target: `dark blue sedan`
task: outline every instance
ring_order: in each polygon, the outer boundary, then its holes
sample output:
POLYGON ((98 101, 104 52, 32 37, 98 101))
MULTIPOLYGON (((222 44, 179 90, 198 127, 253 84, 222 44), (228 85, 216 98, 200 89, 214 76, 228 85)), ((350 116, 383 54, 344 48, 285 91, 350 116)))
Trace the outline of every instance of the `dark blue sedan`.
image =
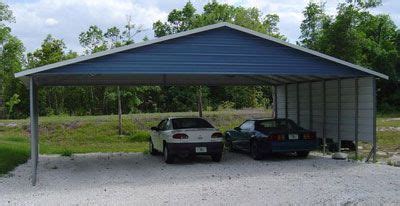
POLYGON ((231 151, 239 150, 249 152, 254 159, 257 160, 261 159, 265 154, 274 153, 287 153, 296 152, 297 155, 301 157, 307 157, 310 151, 317 148, 317 143, 316 132, 302 128, 293 121, 289 119, 250 119, 252 120, 247 120, 238 127, 233 130, 227 131, 225 135, 226 140, 226 144, 231 151))

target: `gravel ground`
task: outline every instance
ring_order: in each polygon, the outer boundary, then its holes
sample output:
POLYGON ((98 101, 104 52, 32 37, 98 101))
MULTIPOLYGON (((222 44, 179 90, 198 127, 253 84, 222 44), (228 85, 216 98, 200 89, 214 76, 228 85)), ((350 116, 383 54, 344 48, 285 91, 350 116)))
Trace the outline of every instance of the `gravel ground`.
POLYGON ((20 166, 8 176, 0 178, 0 205, 7 205, 108 205, 164 205, 245 205, 310 204, 351 204, 355 203, 368 204, 400 204, 400 168, 377 164, 369 164, 335 160, 315 154, 306 159, 284 156, 268 158, 262 161, 254 161, 244 154, 226 153, 221 163, 212 163, 208 157, 197 158, 193 161, 181 160, 176 164, 170 165, 163 163, 160 156, 153 156, 136 153, 124 154, 114 153, 112 154, 95 154, 75 155, 71 157, 49 156, 41 156, 39 167, 39 181, 37 186, 31 188, 29 177, 31 168, 29 163, 20 166))

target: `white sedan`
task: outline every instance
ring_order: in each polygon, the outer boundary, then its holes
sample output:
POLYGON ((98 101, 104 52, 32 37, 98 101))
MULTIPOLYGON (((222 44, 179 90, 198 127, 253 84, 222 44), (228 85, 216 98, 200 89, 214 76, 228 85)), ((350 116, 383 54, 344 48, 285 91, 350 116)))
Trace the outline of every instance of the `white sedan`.
POLYGON ((149 150, 152 155, 156 154, 159 152, 163 152, 164 161, 167 163, 172 163, 177 155, 183 156, 196 155, 211 155, 213 161, 218 162, 221 160, 223 148, 223 135, 219 130, 214 127, 207 121, 201 118, 168 118, 161 121, 157 127, 152 127, 151 137, 149 143, 149 150))

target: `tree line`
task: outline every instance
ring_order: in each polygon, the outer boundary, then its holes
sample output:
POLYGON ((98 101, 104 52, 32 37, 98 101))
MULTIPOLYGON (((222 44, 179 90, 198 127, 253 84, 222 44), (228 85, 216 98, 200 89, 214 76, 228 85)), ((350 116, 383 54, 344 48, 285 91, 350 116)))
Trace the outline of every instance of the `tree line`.
MULTIPOLYGON (((301 35, 297 44, 357 64, 371 68, 390 76, 390 81, 378 81, 379 108, 383 111, 393 111, 400 107, 400 95, 398 79, 399 69, 400 31, 388 15, 374 15, 369 10, 380 5, 382 1, 374 0, 348 0, 338 5, 336 16, 331 16, 326 13, 324 3, 310 2, 303 11, 304 19, 300 27, 301 35)), ((237 109, 251 107, 269 107, 271 102, 271 89, 267 86, 223 86, 210 87, 146 86, 120 87, 122 113, 197 111, 197 91, 201 90, 204 110, 212 110, 232 108, 237 109)), ((0 56, 1 60, 0 79, 1 83, 0 92, 0 107, 2 118, 26 118, 29 113, 29 98, 27 89, 20 80, 13 77, 15 72, 77 57, 77 53, 68 49, 62 39, 58 39, 50 35, 45 38, 39 48, 25 55, 25 50, 22 42, 11 33, 11 28, 5 24, 15 22, 12 12, 6 4, 0 2, 0 56)), ((204 5, 202 13, 198 13, 189 0, 183 8, 171 10, 166 22, 158 21, 153 24, 154 36, 159 37, 184 31, 220 22, 230 22, 284 40, 288 39, 278 30, 279 16, 275 14, 263 14, 258 8, 247 8, 220 3, 213 1, 204 5)), ((39 96, 40 115, 56 115, 60 114, 79 115, 114 114, 118 113, 118 87, 100 86, 46 87, 40 89, 39 96)), ((134 37, 143 31, 143 26, 133 24, 129 18, 124 28, 112 27, 103 31, 98 25, 92 25, 77 37, 86 55, 134 43, 134 37)), ((147 36, 142 41, 148 41, 147 36)))

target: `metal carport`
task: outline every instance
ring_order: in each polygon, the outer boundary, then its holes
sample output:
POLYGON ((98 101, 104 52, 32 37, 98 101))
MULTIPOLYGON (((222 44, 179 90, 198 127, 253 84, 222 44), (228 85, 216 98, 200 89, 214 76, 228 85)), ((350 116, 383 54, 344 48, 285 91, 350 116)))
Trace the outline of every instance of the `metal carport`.
POLYGON ((386 75, 304 48, 289 43, 239 26, 227 23, 219 23, 137 44, 130 45, 37 68, 26 70, 15 74, 16 78, 21 78, 29 85, 30 95, 31 142, 32 174, 32 184, 36 185, 38 157, 38 117, 37 94, 39 88, 45 86, 96 85, 272 85, 275 89, 274 102, 275 114, 279 117, 288 117, 305 127, 314 129, 318 132, 318 136, 324 138, 361 140, 373 143, 373 158, 376 151, 376 91, 375 84, 376 78, 389 79, 386 75))

